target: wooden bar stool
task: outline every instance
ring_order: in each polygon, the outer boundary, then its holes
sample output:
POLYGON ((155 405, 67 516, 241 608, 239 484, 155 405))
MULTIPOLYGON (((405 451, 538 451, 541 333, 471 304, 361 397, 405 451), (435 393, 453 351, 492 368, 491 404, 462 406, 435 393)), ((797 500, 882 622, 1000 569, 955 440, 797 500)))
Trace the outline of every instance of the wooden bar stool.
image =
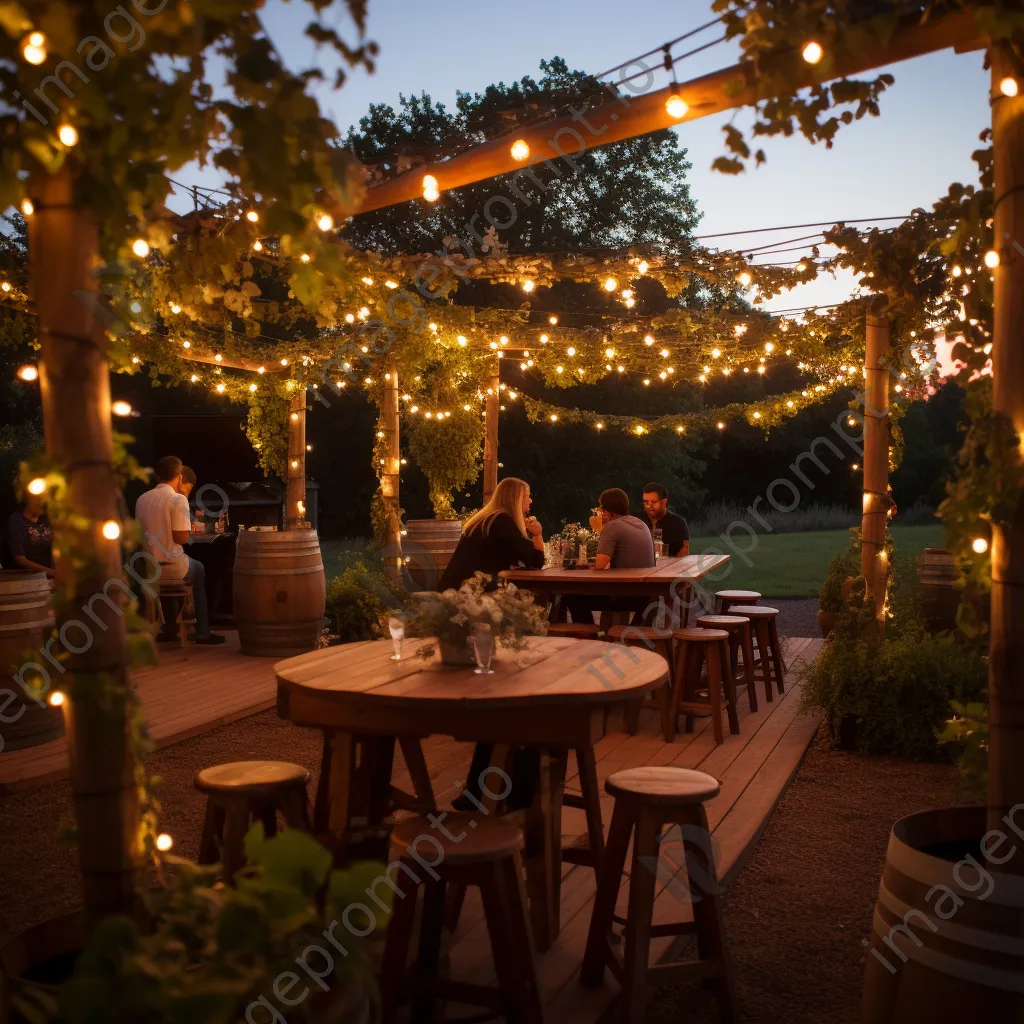
POLYGON ((583 622, 579 623, 548 623, 547 636, 557 636, 588 640, 599 640, 607 638, 605 631, 599 624, 583 622))
POLYGON ((662 729, 667 742, 673 742, 675 734, 674 721, 670 718, 672 703, 676 688, 675 669, 672 645, 672 633, 651 627, 633 626, 615 626, 608 632, 609 641, 623 643, 631 647, 641 647, 661 654, 669 665, 669 679, 665 686, 633 703, 627 714, 627 731, 634 736, 638 729, 640 712, 650 696, 655 704, 660 708, 662 729))
POLYGON ((723 590, 716 593, 716 614, 731 614, 731 606, 739 604, 746 605, 757 605, 763 596, 758 592, 745 590, 723 590))
POLYGON ((517 1024, 539 1024, 544 1020, 535 973, 533 935, 528 921, 520 855, 523 847, 523 832, 510 821, 466 813, 448 813, 441 828, 420 816, 398 823, 391 835, 391 861, 400 863, 400 870, 387 873, 396 889, 381 968, 382 1022, 390 1024, 403 1004, 412 1000, 411 1024, 429 1024, 434 1018, 435 1000, 442 999, 482 1007, 517 1024), (499 986, 494 988, 438 977, 446 890, 447 885, 479 887, 499 986), (408 965, 420 889, 425 891, 416 963, 408 965))
MULTIPOLYGON (((699 627, 726 630, 730 635, 728 645, 730 670, 733 674, 733 687, 746 686, 751 713, 758 710, 754 672, 753 637, 750 619, 744 616, 729 615, 708 615, 699 617, 697 623, 699 627), (738 654, 742 650, 744 671, 742 676, 738 674, 738 654)), ((766 700, 771 701, 772 697, 769 689, 766 700)))
POLYGON ((735 688, 731 671, 727 671, 729 633, 724 630, 690 627, 673 632, 676 643, 676 683, 670 715, 671 740, 666 732, 667 743, 673 741, 679 713, 686 713, 686 732, 692 732, 694 716, 706 717, 710 715, 716 743, 724 743, 721 713, 724 707, 728 715, 731 733, 739 733, 735 688), (701 670, 705 663, 708 695, 707 702, 698 698, 701 687, 701 670))
POLYGON ((222 863, 224 880, 229 882, 245 863, 244 838, 254 820, 262 821, 267 838, 277 834, 277 812, 280 811, 288 827, 311 831, 306 788, 311 775, 304 767, 286 762, 264 761, 245 761, 214 766, 200 771, 195 780, 196 788, 207 794, 207 804, 198 860, 200 864, 222 863))
POLYGON ((183 580, 167 579, 162 577, 156 582, 157 594, 156 600, 150 596, 149 587, 144 594, 143 614, 150 622, 163 625, 161 632, 168 640, 176 633, 182 645, 184 660, 188 659, 188 644, 189 628, 195 628, 195 619, 193 585, 183 580))
POLYGON ((581 976, 584 986, 600 987, 606 965, 621 984, 620 1020, 633 1024, 645 1020, 649 988, 657 985, 693 979, 708 979, 716 987, 723 1020, 732 1021, 734 1010, 732 980, 724 933, 721 901, 704 804, 721 790, 717 781, 704 773, 679 768, 650 766, 617 772, 608 778, 604 787, 615 799, 606 863, 595 901, 581 976), (652 925, 663 826, 680 826, 693 922, 652 925), (648 966, 651 938, 695 933, 699 959, 648 966), (624 940, 624 960, 620 962, 610 942, 615 906, 632 835, 633 847, 624 940))
POLYGON ((757 651, 756 666, 760 668, 766 694, 770 694, 772 686, 770 677, 773 669, 775 682, 779 695, 784 693, 785 668, 781 645, 777 630, 778 609, 759 605, 754 606, 738 605, 731 608, 730 614, 741 615, 750 619, 757 651))

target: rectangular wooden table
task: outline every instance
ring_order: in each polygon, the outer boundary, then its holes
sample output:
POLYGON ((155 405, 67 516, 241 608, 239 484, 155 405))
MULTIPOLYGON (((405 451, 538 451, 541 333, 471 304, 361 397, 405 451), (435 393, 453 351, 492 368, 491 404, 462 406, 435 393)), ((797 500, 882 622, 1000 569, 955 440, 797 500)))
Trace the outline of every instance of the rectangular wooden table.
POLYGON ((504 578, 522 588, 533 592, 542 601, 550 601, 552 605, 551 622, 565 622, 565 609, 559 598, 581 596, 649 598, 652 602, 661 599, 670 610, 681 606, 680 624, 685 624, 685 613, 691 604, 694 585, 705 579, 712 588, 725 577, 716 577, 715 572, 730 561, 729 555, 690 555, 680 557, 659 559, 655 567, 644 569, 610 569, 606 570, 545 568, 538 570, 508 570, 501 574, 504 578))

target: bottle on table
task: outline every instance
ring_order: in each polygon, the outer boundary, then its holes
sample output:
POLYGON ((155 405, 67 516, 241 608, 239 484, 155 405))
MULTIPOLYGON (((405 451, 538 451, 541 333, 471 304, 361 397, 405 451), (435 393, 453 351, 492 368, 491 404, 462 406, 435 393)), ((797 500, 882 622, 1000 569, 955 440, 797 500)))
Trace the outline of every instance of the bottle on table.
POLYGON ((661 528, 655 528, 652 532, 656 558, 663 557, 664 552, 663 534, 661 528))

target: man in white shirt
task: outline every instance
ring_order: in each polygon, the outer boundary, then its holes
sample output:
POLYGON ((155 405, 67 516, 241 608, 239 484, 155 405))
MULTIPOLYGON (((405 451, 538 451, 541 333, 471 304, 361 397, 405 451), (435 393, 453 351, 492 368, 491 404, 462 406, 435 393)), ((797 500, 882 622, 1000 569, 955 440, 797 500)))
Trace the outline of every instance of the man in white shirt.
POLYGON ((188 541, 190 534, 190 524, 187 501, 181 494, 182 464, 178 457, 166 456, 158 460, 154 469, 158 484, 138 498, 136 506, 136 517, 142 528, 145 547, 161 565, 161 577, 172 580, 183 580, 192 584, 196 619, 196 642, 200 644, 219 644, 225 642, 224 636, 210 633, 210 628, 205 586, 205 570, 203 564, 185 555, 182 545, 188 541))

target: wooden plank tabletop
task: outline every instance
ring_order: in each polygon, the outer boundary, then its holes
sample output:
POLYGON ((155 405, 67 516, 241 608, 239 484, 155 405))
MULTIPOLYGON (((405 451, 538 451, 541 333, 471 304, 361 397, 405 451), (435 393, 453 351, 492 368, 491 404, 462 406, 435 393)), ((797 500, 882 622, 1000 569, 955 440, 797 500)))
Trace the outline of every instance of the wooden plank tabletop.
POLYGON ((606 583, 612 585, 624 583, 632 584, 651 582, 662 585, 676 579, 697 580, 713 572, 731 559, 729 555, 696 555, 659 559, 655 567, 639 569, 613 569, 603 570, 587 569, 569 570, 558 568, 545 568, 537 570, 508 570, 500 574, 506 579, 519 585, 533 583, 553 587, 560 583, 606 583))
POLYGON ((409 707, 484 707, 599 704, 628 700, 665 683, 668 665, 659 654, 622 645, 560 637, 531 637, 523 651, 499 649, 492 664, 493 675, 477 675, 471 667, 441 666, 438 653, 427 659, 416 657, 414 650, 433 641, 406 640, 406 654, 401 661, 391 661, 392 643, 383 640, 342 645, 283 660, 274 666, 281 691, 306 691, 320 698, 409 707))

